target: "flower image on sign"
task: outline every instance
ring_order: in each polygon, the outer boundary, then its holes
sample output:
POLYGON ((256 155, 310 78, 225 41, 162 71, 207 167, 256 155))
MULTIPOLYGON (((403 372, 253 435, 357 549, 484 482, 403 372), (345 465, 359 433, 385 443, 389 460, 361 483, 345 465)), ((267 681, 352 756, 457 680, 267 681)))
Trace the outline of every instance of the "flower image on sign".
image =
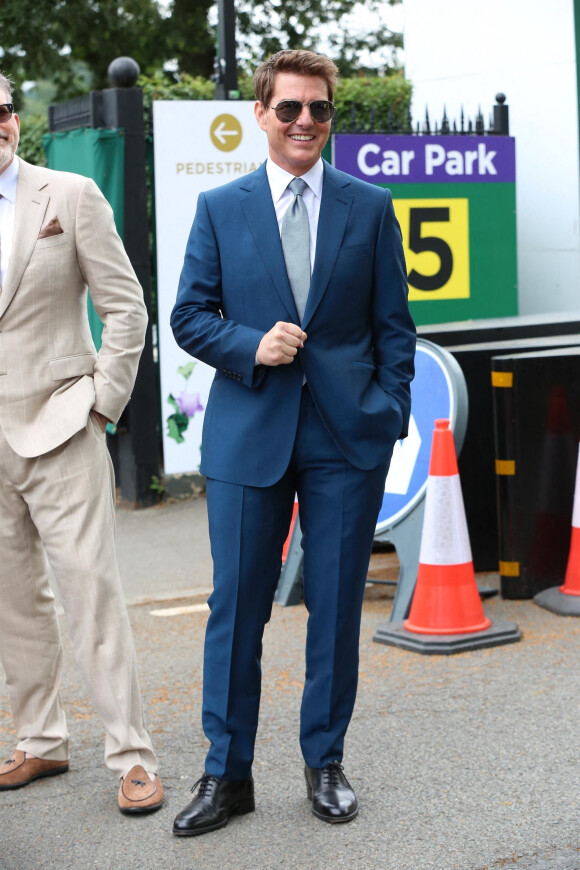
POLYGON ((187 383, 196 365, 196 360, 178 368, 177 373, 183 376, 185 380, 185 386, 177 398, 170 392, 167 401, 175 411, 167 419, 168 430, 167 435, 179 444, 184 442, 183 433, 187 430, 190 421, 196 413, 204 410, 204 406, 201 402, 199 392, 187 393, 187 383))

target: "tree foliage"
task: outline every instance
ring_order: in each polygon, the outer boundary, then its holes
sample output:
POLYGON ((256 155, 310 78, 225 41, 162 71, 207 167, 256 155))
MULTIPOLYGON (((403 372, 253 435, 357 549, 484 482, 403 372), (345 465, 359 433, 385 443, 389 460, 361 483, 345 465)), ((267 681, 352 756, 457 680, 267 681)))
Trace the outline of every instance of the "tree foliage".
POLYGON ((90 89, 96 90, 108 86, 107 71, 109 64, 116 56, 132 56, 144 73, 153 73, 169 61, 175 61, 177 67, 191 74, 209 75, 212 69, 214 50, 214 38, 207 20, 211 0, 174 0, 171 6, 162 10, 156 0, 97 0, 59 0, 49 3, 44 0, 2 0, 0 7, 0 30, 1 36, 0 65, 5 73, 11 75, 18 88, 24 80, 52 79, 57 86, 58 98, 62 100, 90 89))
POLYGON ((301 48, 325 52, 335 60, 343 76, 354 75, 361 67, 360 56, 363 51, 367 54, 380 53, 379 65, 385 73, 398 66, 395 59, 396 50, 402 47, 402 35, 393 31, 380 20, 379 14, 386 4, 392 6, 400 4, 401 0, 293 0, 292 4, 279 0, 240 0, 237 14, 239 55, 252 65, 279 50, 301 48), (376 13, 375 19, 378 23, 371 30, 363 23, 364 13, 376 13), (322 36, 327 44, 321 43, 322 36))
POLYGON ((175 59, 178 72, 194 76, 204 76, 209 77, 212 71, 216 51, 215 34, 208 24, 208 12, 213 4, 212 0, 174 0, 170 9, 170 15, 166 21, 167 44, 170 49, 166 60, 175 59))
MULTIPOLYGON (((55 85, 58 100, 108 86, 107 71, 109 64, 116 56, 132 56, 145 74, 151 75, 165 66, 180 74, 210 77, 215 53, 215 29, 207 23, 212 0, 176 0, 160 5, 161 0, 71 0, 0 0, 0 68, 13 78, 18 90, 24 80, 50 79, 55 85)), ((361 52, 376 54, 376 65, 387 74, 394 65, 393 52, 401 46, 401 36, 382 23, 370 28, 362 26, 362 11, 377 12, 387 4, 394 5, 402 0, 293 0, 292 4, 280 0, 237 0, 237 36, 239 65, 246 71, 258 61, 282 48, 309 48, 326 52, 336 60, 343 75, 351 75, 361 68, 361 52)))

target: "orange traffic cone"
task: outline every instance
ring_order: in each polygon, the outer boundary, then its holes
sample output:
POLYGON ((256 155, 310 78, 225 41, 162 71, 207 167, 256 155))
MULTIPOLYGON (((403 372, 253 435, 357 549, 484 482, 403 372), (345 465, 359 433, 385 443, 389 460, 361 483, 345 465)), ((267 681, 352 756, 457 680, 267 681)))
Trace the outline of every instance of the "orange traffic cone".
POLYGON ((393 623, 378 632, 373 639, 423 653, 451 653, 517 641, 522 637, 515 623, 493 623, 485 616, 476 583, 452 431, 449 427, 449 420, 435 420, 419 560, 418 576, 409 616, 403 623, 393 623))
POLYGON ((295 498, 288 536, 283 546, 282 561, 282 569, 275 595, 275 602, 284 606, 297 604, 303 599, 303 566, 304 556, 301 544, 302 534, 300 523, 299 508, 298 500, 295 498))
POLYGON ((283 546, 282 557, 282 566, 286 563, 288 552, 291 542, 295 526, 297 514, 298 514, 298 500, 295 498, 289 531, 285 542, 283 546))
POLYGON ((433 438, 417 581, 409 618, 403 622, 407 630, 425 634, 453 634, 481 631, 490 627, 491 621, 485 616, 476 584, 453 437, 448 420, 436 420, 433 438))
POLYGON ((546 589, 534 596, 535 603, 557 614, 565 615, 580 616, 580 448, 579 453, 576 474, 572 521, 572 530, 570 546, 564 584, 559 587, 553 587, 546 589))
POLYGON ((580 596, 580 450, 576 473, 575 491, 572 520, 572 528, 570 550, 568 559, 564 584, 560 588, 560 592, 569 595, 580 596))

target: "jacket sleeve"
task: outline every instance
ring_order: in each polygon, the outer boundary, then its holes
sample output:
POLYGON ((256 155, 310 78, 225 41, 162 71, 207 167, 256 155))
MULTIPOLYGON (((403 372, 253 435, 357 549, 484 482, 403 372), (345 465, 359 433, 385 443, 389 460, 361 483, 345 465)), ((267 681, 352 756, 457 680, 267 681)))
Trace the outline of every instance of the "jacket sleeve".
POLYGON ((178 345, 188 353, 248 387, 254 387, 262 380, 264 367, 255 365, 255 355, 264 332, 236 322, 223 316, 221 254, 204 193, 199 195, 196 214, 188 241, 175 304, 171 317, 171 326, 178 345))
POLYGON ((113 421, 117 421, 129 399, 135 380, 147 325, 147 313, 142 290, 116 229, 111 207, 94 182, 88 178, 81 190, 77 203, 76 224, 76 249, 79 266, 90 291, 92 302, 103 323, 102 341, 94 371, 95 400, 94 409, 113 421))
POLYGON ((411 406, 410 385, 414 375, 414 359, 416 343, 416 330, 408 306, 408 290, 406 268, 400 228, 395 215, 390 191, 385 190, 386 196, 375 253, 374 282, 373 342, 378 381, 383 390, 399 404, 402 414, 402 429, 399 437, 404 438, 407 434, 411 406))

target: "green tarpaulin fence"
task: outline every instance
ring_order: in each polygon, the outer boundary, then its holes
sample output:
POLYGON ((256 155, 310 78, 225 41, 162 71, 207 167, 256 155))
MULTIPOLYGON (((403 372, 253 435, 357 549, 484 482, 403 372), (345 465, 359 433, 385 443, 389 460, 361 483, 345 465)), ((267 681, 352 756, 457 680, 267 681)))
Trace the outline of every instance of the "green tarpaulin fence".
MULTIPOLYGON (((81 128, 70 131, 48 134, 43 137, 43 145, 47 158, 48 166, 52 169, 74 172, 94 180, 112 207, 118 233, 123 237, 124 225, 124 161, 125 139, 123 130, 81 128)), ((100 348, 102 325, 89 297, 88 310, 90 328, 96 347, 100 348)))

